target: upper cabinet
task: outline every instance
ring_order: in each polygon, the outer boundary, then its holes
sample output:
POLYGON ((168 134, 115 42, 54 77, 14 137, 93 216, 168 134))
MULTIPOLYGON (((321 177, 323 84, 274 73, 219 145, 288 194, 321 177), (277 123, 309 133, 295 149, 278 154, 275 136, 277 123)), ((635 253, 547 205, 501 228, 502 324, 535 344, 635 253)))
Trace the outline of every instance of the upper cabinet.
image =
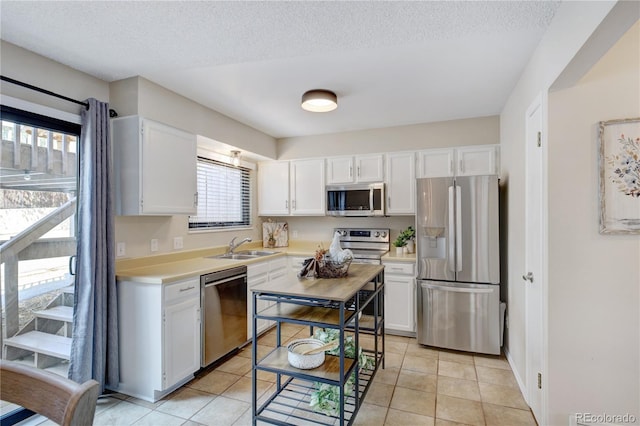
POLYGON ((384 179, 384 158, 382 154, 374 154, 376 155, 350 156, 327 158, 327 184, 338 184, 359 183, 382 182, 384 179))
POLYGON ((258 164, 258 215, 263 216, 309 215, 318 216, 325 216, 325 198, 324 159, 309 159, 306 160, 263 162, 258 164))
POLYGON ((261 162, 258 166, 258 207, 259 215, 289 215, 289 162, 285 161, 279 162, 275 161, 273 162, 261 162))
POLYGON ((112 137, 114 153, 114 160, 116 207, 116 215, 152 215, 195 214, 197 206, 197 143, 196 136, 175 128, 137 116, 112 119, 112 137))
POLYGON ((418 152, 418 170, 417 177, 421 178, 432 177, 462 176, 481 175, 493 175, 498 173, 499 153, 498 145, 485 145, 483 146, 473 146, 444 149, 440 149, 426 150, 418 152))
POLYGON ((412 152, 387 153, 386 170, 386 190, 387 196, 386 215, 411 215, 415 214, 415 154, 412 152))

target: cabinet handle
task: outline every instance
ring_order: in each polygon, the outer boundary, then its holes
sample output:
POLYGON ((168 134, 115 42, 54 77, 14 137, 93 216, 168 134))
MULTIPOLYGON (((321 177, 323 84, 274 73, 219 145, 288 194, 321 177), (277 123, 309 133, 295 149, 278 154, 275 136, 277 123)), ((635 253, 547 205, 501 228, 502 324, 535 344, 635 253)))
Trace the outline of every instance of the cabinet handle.
POLYGON ((195 288, 195 286, 191 286, 189 287, 180 289, 179 291, 182 292, 191 290, 195 288))
POLYGON ((390 208, 391 206, 391 199, 389 195, 388 199, 387 208, 390 208))
POLYGON ((449 165, 449 175, 453 175, 454 161, 452 158, 449 165))
POLYGON ((194 195, 194 206, 198 206, 198 193, 197 191, 194 195))
POLYGON ((352 178, 353 176, 353 166, 350 166, 349 169, 349 177, 352 178))
POLYGON ((358 166, 357 169, 357 176, 360 177, 361 175, 360 170, 360 166, 358 166))
POLYGON ((285 200, 285 208, 288 209, 289 207, 289 201, 287 200, 285 200))
POLYGON ((295 210, 296 208, 296 200, 293 200, 292 203, 292 209, 295 210))
POLYGON ((459 169, 461 173, 465 173, 464 172, 463 162, 461 158, 459 161, 459 169))

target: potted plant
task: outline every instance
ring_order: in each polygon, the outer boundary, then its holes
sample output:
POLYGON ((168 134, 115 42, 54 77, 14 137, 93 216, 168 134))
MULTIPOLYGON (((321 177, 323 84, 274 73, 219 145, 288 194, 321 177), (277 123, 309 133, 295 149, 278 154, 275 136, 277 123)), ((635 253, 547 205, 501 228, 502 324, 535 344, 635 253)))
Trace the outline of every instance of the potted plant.
POLYGON ((405 240, 405 245, 407 254, 408 253, 413 253, 414 251, 415 229, 411 226, 409 226, 406 230, 401 233, 403 236, 405 240))
POLYGON ((407 244, 406 239, 404 232, 404 231, 400 233, 396 239, 392 244, 396 247, 396 254, 398 254, 399 255, 403 253, 404 246, 407 244))

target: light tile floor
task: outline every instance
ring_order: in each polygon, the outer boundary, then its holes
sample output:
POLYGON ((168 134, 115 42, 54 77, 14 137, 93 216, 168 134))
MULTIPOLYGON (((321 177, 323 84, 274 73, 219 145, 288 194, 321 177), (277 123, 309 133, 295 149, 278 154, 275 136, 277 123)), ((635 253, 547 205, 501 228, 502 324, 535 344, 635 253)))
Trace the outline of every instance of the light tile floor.
MULTIPOLYGON (((503 356, 487 356, 429 348, 418 345, 416 339, 386 335, 386 368, 379 371, 356 418, 355 425, 433 425, 437 426, 476 425, 504 426, 537 425, 521 394, 508 362, 503 356)), ((152 403, 118 394, 99 400, 93 425, 147 425, 160 426, 185 425, 238 426, 251 424, 251 349, 249 345, 215 369, 199 376, 161 401, 152 403)), ((308 329, 285 324, 282 328, 284 341, 308 336, 308 329)), ((265 354, 275 346, 275 333, 271 331, 260 338, 258 347, 259 355, 265 354)), ((261 372, 258 377, 258 394, 262 395, 273 386, 276 377, 261 372)))

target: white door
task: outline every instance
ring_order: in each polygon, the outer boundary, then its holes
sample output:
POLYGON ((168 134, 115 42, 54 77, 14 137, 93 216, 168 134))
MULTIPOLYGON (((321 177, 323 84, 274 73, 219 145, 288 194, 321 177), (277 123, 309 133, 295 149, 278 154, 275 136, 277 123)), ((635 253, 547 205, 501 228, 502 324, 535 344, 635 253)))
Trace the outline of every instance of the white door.
POLYGON ((282 161, 280 162, 261 162, 258 166, 258 209, 259 215, 288 215, 290 211, 289 198, 289 161, 282 161))
POLYGON ((362 156, 356 157, 356 171, 357 181, 362 183, 377 182, 383 181, 384 175, 384 158, 382 154, 376 155, 362 156))
POLYGON ((454 161, 454 149, 434 149, 418 152, 418 170, 417 177, 421 178, 438 177, 447 177, 454 176, 454 169, 453 165, 454 161))
POLYGON ((544 397, 547 382, 544 370, 545 332, 545 304, 543 287, 545 278, 543 267, 543 254, 545 237, 544 214, 545 205, 544 198, 544 168, 543 129, 543 107, 542 98, 540 95, 528 109, 526 117, 526 182, 525 205, 525 271, 523 271, 523 282, 526 287, 525 294, 526 320, 526 374, 527 400, 539 424, 545 424, 544 407, 544 397))
POLYGON ((327 158, 327 184, 337 184, 352 183, 355 181, 355 177, 353 163, 353 157, 349 156, 345 157, 327 158))
POLYGON ((386 169, 387 187, 387 200, 386 213, 390 215, 403 214, 415 215, 415 200, 416 194, 415 183, 415 157, 414 153, 392 153, 387 155, 386 169))
POLYGON ((164 331, 165 342, 164 347, 164 366, 165 374, 163 380, 163 389, 168 388, 197 371, 200 367, 201 361, 200 356, 201 352, 200 303, 199 298, 192 298, 165 308, 164 331))
POLYGON ((290 204, 291 214, 296 215, 310 215, 321 216, 325 215, 325 198, 324 159, 311 159, 307 160, 291 161, 290 178, 291 197, 290 204))

